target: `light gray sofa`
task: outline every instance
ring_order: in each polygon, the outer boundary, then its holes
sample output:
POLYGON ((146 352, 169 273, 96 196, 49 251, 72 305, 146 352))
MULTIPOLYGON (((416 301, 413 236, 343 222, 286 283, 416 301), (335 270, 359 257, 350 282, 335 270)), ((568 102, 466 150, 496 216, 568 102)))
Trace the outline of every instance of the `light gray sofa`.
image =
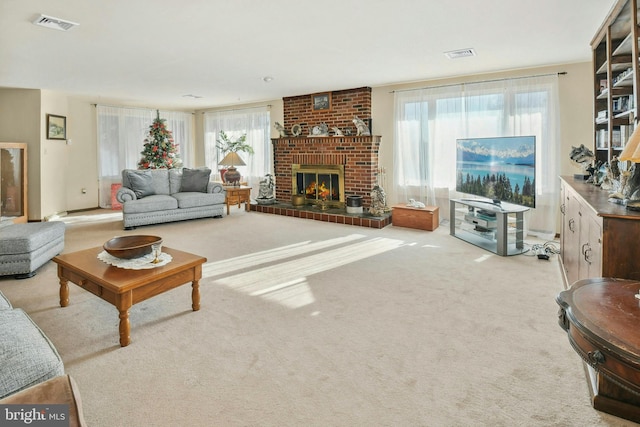
POLYGON ((69 375, 65 374, 63 362, 55 347, 44 333, 23 310, 14 308, 0 291, 0 407, 9 407, 13 405, 63 405, 67 410, 66 425, 70 427, 86 427, 83 412, 82 403, 77 384, 69 375))
POLYGON ((209 217, 222 217, 224 213, 226 192, 221 184, 209 181, 211 170, 207 168, 193 169, 154 169, 140 170, 126 169, 122 171, 122 186, 116 194, 116 200, 122 204, 124 229, 131 229, 138 226, 209 217))
POLYGON ((64 375, 63 361, 55 348, 48 338, 23 310, 14 308, 1 292, 0 294, 0 399, 60 375, 64 375))

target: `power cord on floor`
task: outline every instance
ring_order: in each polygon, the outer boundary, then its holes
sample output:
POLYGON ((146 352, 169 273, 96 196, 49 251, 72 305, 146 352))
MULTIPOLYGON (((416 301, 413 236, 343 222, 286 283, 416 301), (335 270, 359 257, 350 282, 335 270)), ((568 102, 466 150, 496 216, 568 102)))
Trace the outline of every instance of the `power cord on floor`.
POLYGON ((530 256, 537 256, 538 259, 543 260, 549 260, 551 256, 561 253, 555 242, 551 241, 548 241, 542 244, 534 244, 524 243, 531 247, 523 254, 530 256))

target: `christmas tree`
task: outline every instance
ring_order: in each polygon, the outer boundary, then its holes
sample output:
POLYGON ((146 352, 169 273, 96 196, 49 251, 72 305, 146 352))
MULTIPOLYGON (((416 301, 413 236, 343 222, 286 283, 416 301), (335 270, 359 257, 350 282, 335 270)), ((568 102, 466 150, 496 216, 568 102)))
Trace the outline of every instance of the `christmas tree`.
POLYGON ((149 127, 148 134, 144 141, 144 148, 141 154, 143 156, 138 163, 138 169, 165 169, 178 168, 182 166, 182 162, 177 151, 177 146, 174 141, 171 131, 166 128, 165 119, 161 119, 157 109, 157 117, 149 127))

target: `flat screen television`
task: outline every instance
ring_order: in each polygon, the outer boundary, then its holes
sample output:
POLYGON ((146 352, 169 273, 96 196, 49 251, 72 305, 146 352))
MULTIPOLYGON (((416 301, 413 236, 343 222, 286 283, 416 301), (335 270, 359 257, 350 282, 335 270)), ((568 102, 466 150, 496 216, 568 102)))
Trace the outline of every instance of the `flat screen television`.
POLYGON ((511 137, 474 138, 457 139, 456 144, 456 191, 489 199, 491 203, 498 205, 503 202, 534 208, 535 204, 536 148, 536 136, 515 136, 511 137))

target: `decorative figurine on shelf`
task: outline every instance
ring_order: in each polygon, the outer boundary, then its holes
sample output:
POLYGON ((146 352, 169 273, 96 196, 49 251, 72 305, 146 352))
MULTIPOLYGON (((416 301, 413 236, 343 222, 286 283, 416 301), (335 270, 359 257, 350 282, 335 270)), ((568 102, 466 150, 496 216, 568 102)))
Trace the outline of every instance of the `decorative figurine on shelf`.
POLYGON ((371 206, 369 209, 369 213, 374 216, 382 216, 386 212, 390 210, 387 204, 385 191, 379 185, 375 185, 372 190, 371 195, 371 206))
POLYGON ((334 136, 344 136, 341 130, 337 127, 332 127, 332 129, 334 132, 334 136))
POLYGON ((369 128, 365 123, 365 122, 356 116, 353 120, 354 125, 355 124, 357 131, 356 135, 359 136, 370 136, 371 134, 369 128))
POLYGON ((322 123, 319 125, 317 125, 309 128, 310 134, 309 132, 309 137, 324 137, 329 136, 329 129, 327 124, 326 123, 322 123))
POLYGON ((572 149, 570 153, 570 158, 576 165, 582 169, 582 174, 574 174, 574 178, 586 180, 589 179, 590 175, 587 171, 587 169, 591 164, 594 158, 594 153, 588 148, 583 144, 578 147, 572 146, 572 149))
POLYGON ((261 205, 277 203, 274 194, 274 179, 271 174, 267 174, 264 179, 260 180, 259 194, 256 200, 257 203, 261 205))
POLYGON ((604 190, 608 191, 613 189, 614 184, 613 183, 613 177, 611 169, 611 167, 608 163, 604 163, 604 175, 602 180, 600 184, 601 189, 604 190))
POLYGON ((286 129, 278 122, 275 122, 274 125, 277 131, 279 132, 280 138, 288 137, 286 129))

